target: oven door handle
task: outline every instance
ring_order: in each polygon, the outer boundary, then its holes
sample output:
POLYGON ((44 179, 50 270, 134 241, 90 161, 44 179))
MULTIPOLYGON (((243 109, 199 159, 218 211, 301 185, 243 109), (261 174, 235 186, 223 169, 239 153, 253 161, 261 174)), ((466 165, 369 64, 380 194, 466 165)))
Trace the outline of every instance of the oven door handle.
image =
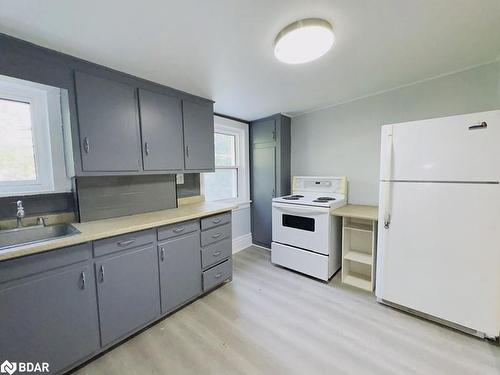
POLYGON ((291 206, 287 204, 273 203, 271 207, 276 208, 283 212, 290 213, 288 214, 305 215, 316 215, 329 214, 329 210, 327 209, 322 210, 311 208, 296 206, 291 207, 291 206))

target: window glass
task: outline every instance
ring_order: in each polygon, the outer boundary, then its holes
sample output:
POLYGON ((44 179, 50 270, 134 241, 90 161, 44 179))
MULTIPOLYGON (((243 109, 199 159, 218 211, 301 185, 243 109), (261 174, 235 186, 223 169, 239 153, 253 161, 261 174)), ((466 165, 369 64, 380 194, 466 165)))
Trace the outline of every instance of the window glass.
POLYGON ((206 173, 204 176, 204 185, 205 191, 204 191, 206 200, 211 201, 225 199, 237 198, 238 194, 237 168, 225 168, 223 169, 216 169, 216 171, 212 173, 206 173))
POLYGON ((29 103, 0 98, 0 181, 33 181, 37 179, 31 119, 31 111, 29 103))
POLYGON ((236 157, 235 140, 235 136, 229 134, 215 133, 214 141, 215 145, 215 166, 217 167, 232 166, 236 165, 236 157))

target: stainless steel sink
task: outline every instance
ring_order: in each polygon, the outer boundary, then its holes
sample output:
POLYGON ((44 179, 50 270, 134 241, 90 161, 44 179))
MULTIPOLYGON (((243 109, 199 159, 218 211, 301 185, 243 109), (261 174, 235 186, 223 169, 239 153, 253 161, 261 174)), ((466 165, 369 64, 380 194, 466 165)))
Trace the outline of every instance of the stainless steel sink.
POLYGON ((33 243, 51 240, 63 237, 74 235, 80 233, 75 227, 70 224, 57 224, 55 225, 45 226, 39 225, 27 227, 17 228, 9 230, 0 231, 0 250, 33 243))

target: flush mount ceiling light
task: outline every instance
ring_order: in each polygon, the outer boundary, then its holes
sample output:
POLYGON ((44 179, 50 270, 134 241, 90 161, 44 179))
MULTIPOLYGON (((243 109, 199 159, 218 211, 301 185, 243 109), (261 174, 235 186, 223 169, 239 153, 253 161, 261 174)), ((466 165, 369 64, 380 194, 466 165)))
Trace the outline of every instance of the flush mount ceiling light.
POLYGON ((334 37, 332 25, 325 20, 316 18, 309 18, 297 21, 285 27, 277 36, 275 40, 274 54, 277 59, 285 63, 292 64, 299 64, 312 61, 320 57, 330 50, 334 41, 334 37))

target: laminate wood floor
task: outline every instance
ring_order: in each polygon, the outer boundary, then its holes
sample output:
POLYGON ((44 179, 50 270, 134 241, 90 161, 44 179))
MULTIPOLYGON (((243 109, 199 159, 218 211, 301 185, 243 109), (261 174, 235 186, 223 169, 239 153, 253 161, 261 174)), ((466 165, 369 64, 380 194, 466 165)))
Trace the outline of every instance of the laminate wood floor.
POLYGON ((500 374, 500 347, 379 304, 371 294, 340 284, 339 274, 326 284, 270 264, 270 254, 266 250, 250 247, 234 256, 234 280, 193 303, 78 370, 79 375, 102 374, 111 375, 138 374, 325 374, 500 374))

